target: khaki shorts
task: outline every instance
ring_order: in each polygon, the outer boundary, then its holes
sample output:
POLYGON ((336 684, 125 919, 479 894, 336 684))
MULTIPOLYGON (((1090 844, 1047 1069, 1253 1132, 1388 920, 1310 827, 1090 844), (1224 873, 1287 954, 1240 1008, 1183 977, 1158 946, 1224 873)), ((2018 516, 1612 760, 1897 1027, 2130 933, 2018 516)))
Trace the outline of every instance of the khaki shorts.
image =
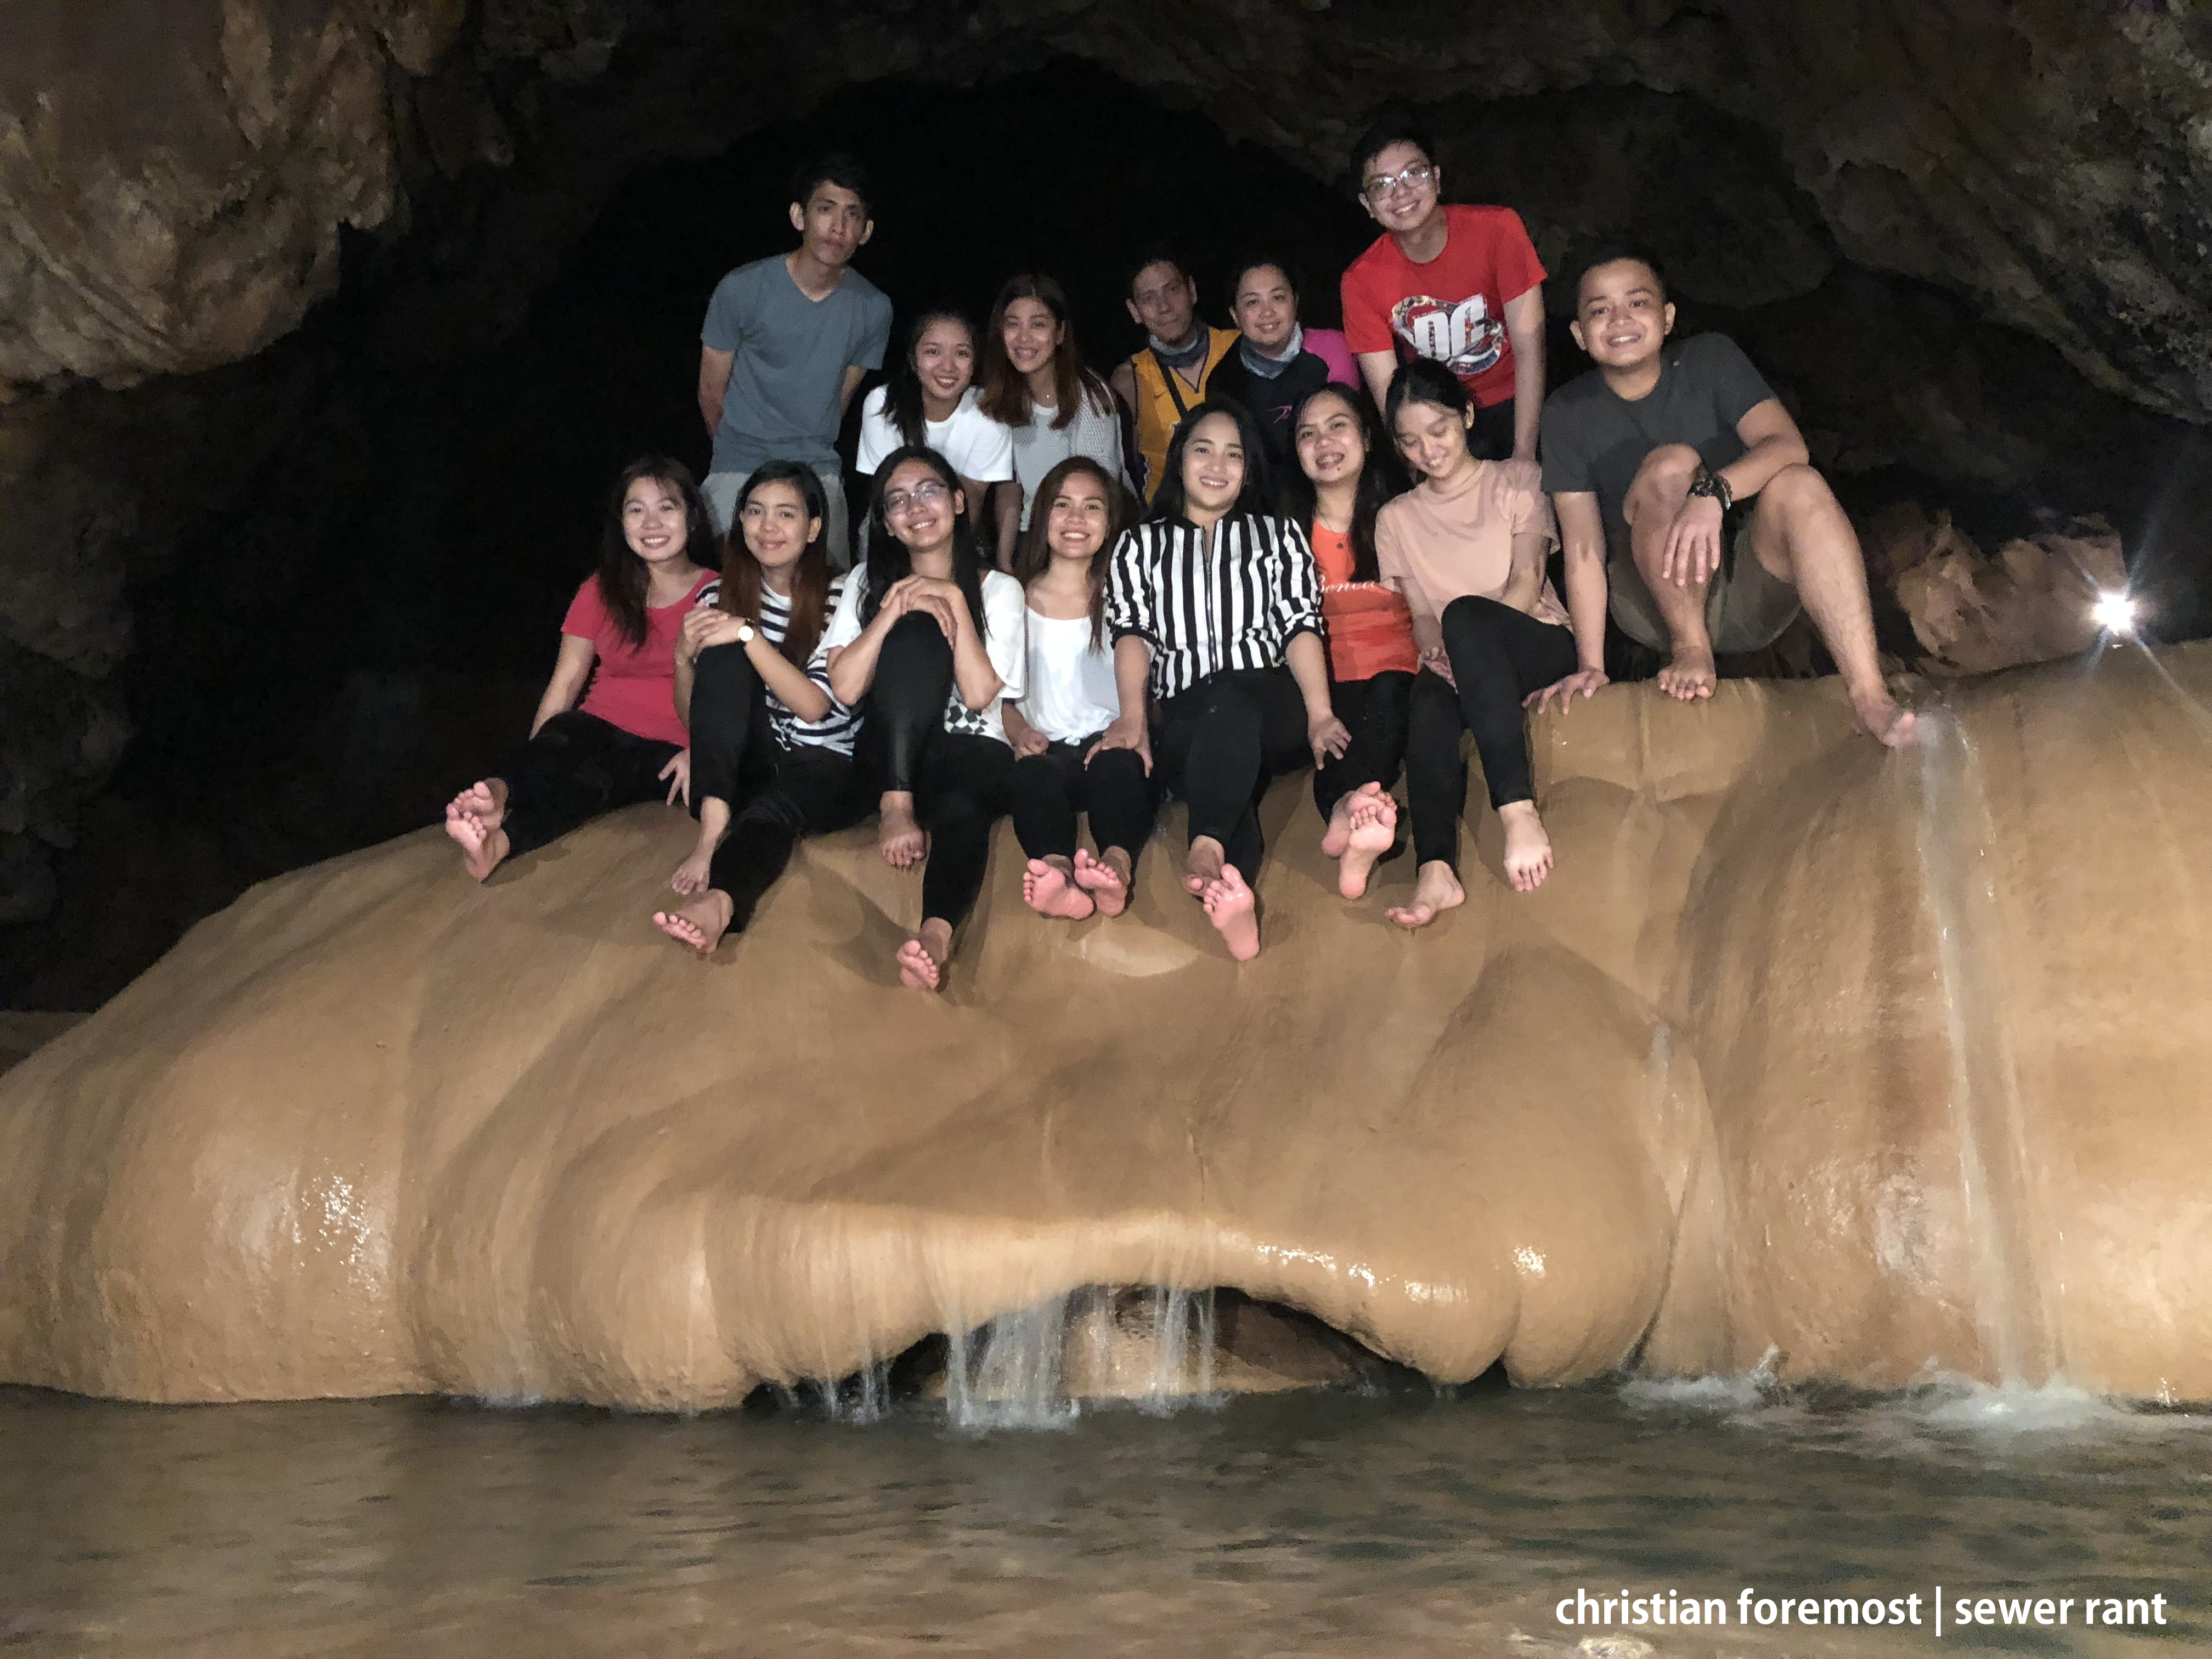
MULTIPOLYGON (((1723 564, 1708 586, 1705 621, 1716 655, 1734 655, 1760 650, 1773 643, 1793 623, 1802 607, 1796 587, 1769 572, 1758 558, 1752 544, 1750 520, 1747 513, 1736 526, 1726 549, 1723 564)), ((1624 633, 1641 645, 1664 653, 1672 646, 1662 617, 1643 576, 1629 556, 1617 552, 1608 561, 1609 608, 1612 617, 1624 633)))

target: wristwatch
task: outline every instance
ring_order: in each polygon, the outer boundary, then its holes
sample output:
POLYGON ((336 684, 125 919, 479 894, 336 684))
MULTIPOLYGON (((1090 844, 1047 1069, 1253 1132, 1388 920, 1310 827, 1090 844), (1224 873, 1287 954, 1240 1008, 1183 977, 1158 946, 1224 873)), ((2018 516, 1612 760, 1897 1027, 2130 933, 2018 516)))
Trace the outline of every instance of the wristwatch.
POLYGON ((755 636, 755 629, 750 622, 741 620, 737 631, 737 640, 742 645, 750 644, 755 636))
POLYGON ((1719 473, 1708 468, 1702 462, 1698 468, 1687 492, 1688 496, 1711 498, 1718 501, 1724 515, 1733 507, 1733 495, 1724 477, 1719 473))

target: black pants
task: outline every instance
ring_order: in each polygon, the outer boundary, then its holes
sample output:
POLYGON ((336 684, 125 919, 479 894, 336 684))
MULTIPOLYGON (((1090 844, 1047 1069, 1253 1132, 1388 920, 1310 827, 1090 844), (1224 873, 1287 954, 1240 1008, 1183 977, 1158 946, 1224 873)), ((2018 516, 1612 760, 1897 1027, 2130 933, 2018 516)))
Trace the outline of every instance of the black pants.
POLYGON ((1454 601, 1443 614, 1442 629, 1457 690, 1427 671, 1417 677, 1412 695, 1407 764, 1416 859, 1421 864, 1440 860, 1456 865, 1459 823, 1468 786, 1459 738, 1462 730, 1472 732, 1494 807, 1534 799, 1522 705, 1524 696, 1574 672, 1577 659, 1572 632, 1486 598, 1469 596, 1454 601))
POLYGON ((1126 775, 1105 788, 1093 787, 1096 767, 1107 764, 1107 776, 1113 776, 1115 750, 1100 755, 1091 769, 1085 766, 1084 757, 1097 740, 1097 735, 1076 743, 1053 741, 1042 753, 1022 757, 1016 762, 1011 805, 1016 832, 1029 858, 1073 857, 1077 847, 1079 813, 1090 812, 1091 835, 1101 854, 1117 846, 1128 854, 1133 867, 1151 833, 1158 804, 1158 790, 1137 765, 1140 787, 1128 787, 1126 775))
POLYGON ((513 857, 542 847, 596 817, 629 805, 666 798, 670 783, 658 775, 681 750, 675 744, 635 735, 596 716, 569 710, 550 717, 500 775, 508 787, 508 803, 502 823, 513 857))
POLYGON ((851 757, 826 748, 781 744, 769 720, 766 690, 743 646, 732 643, 710 647, 696 659, 691 708, 692 778, 694 801, 720 798, 732 810, 730 825, 713 856, 708 883, 732 900, 732 931, 743 932, 763 896, 781 875, 799 840, 851 827, 873 809, 873 799, 851 757))
MULTIPOLYGON (((1224 671, 1154 708, 1150 727, 1157 777, 1160 786, 1182 796, 1188 805, 1188 837, 1210 836, 1223 844, 1225 860, 1249 881, 1255 878, 1264 848, 1256 806, 1271 780, 1310 762, 1304 698, 1286 668, 1224 671)), ((1094 813, 1100 789, 1112 789, 1122 800, 1133 800, 1133 790, 1144 783, 1140 761, 1130 751, 1109 751, 1091 766, 1094 813), (1116 763, 1103 777, 1099 770, 1109 761, 1116 763)))
POLYGON ((1342 797, 1372 781, 1389 790, 1398 780, 1406 750, 1413 673, 1388 670, 1364 680, 1331 683, 1333 710, 1351 732, 1352 740, 1344 754, 1317 765, 1313 783, 1316 805, 1325 819, 1342 797))
POLYGON ((938 623, 925 613, 905 616, 889 631, 879 651, 860 738, 861 768, 876 793, 911 792, 918 820, 931 839, 923 881, 923 917, 958 926, 972 909, 984 879, 993 824, 1010 809, 1015 766, 1012 745, 994 737, 949 732, 943 724, 955 683, 952 650, 938 623))

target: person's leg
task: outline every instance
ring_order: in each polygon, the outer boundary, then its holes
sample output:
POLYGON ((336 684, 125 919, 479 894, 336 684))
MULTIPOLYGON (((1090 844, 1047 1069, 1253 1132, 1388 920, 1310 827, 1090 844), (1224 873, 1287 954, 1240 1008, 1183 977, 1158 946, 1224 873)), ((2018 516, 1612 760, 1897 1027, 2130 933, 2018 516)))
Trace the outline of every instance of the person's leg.
POLYGON ((742 800, 741 780, 765 697, 763 684, 744 646, 726 643, 702 651, 695 663, 690 724, 693 799, 713 796, 736 808, 742 800))
POLYGON ((898 868, 911 868, 923 860, 927 844, 915 815, 916 782, 928 752, 939 738, 954 680, 952 650, 938 623, 926 613, 915 612, 901 618, 883 639, 862 729, 881 787, 879 848, 885 860, 898 868))
POLYGON ((1795 586, 1844 680, 1858 721, 1863 728, 1890 747, 1910 743, 1915 720, 1891 697, 1880 671, 1863 554, 1850 522, 1824 478, 1810 465, 1792 465, 1776 474, 1755 498, 1749 522, 1749 546, 1765 572, 1795 586))
POLYGON ((1655 449, 1644 459, 1624 501, 1633 561, 1664 630, 1668 659, 1657 678, 1662 690, 1682 701, 1711 696, 1717 679, 1706 616, 1708 582, 1678 583, 1663 575, 1663 561, 1669 533, 1700 463, 1696 451, 1686 445, 1668 445, 1655 449))
POLYGON ((1189 846, 1184 880, 1185 889, 1200 899, 1237 960, 1249 959, 1260 947, 1254 896, 1249 886, 1265 851, 1255 805, 1271 775, 1293 767, 1304 750, 1304 704, 1287 672, 1267 670, 1220 672, 1176 699, 1176 727, 1188 729, 1178 771, 1189 809, 1189 846))
POLYGON ((737 497, 748 475, 733 471, 711 472, 701 483, 701 492, 717 536, 726 536, 733 516, 737 497))
POLYGON ((1080 799, 1088 811, 1091 836, 1098 850, 1096 857, 1079 848, 1074 858, 1075 878, 1105 916, 1119 915, 1127 906, 1133 884, 1133 867, 1152 833, 1161 793, 1158 778, 1146 773, 1142 760, 1133 750, 1119 750, 1102 752, 1085 768, 1080 799))
POLYGON ((1531 891, 1545 879, 1552 865, 1552 848, 1534 804, 1522 700, 1528 694, 1573 672, 1577 661, 1571 629, 1546 623, 1489 599, 1468 595, 1448 606, 1441 623, 1462 715, 1481 758, 1491 800, 1506 832, 1504 869, 1515 890, 1531 891))
POLYGON ((842 461, 814 468, 824 489, 827 509, 824 526, 825 554, 832 571, 848 571, 856 562, 850 543, 848 504, 842 461))
POLYGON ((802 745, 781 750, 771 777, 749 793, 744 807, 714 850, 704 890, 678 910, 654 914, 655 924, 704 955, 711 954, 726 931, 744 931, 760 900, 781 877, 799 840, 848 828, 864 819, 872 803, 870 793, 853 757, 825 748, 802 745))
POLYGON ((648 764, 655 771, 678 752, 673 745, 636 737, 595 717, 570 710, 550 718, 499 776, 483 781, 447 807, 447 830, 463 849, 465 866, 474 878, 483 881, 504 859, 538 848, 605 811, 653 796, 649 784, 641 793, 638 775, 648 764), (495 817, 475 810, 478 796, 495 804, 495 817))
POLYGON ((920 814, 930 836, 930 850, 923 874, 922 927, 897 954, 902 979, 911 988, 937 990, 951 953, 954 933, 971 911, 984 880, 993 825, 1009 810, 1015 761, 1010 746, 990 737, 946 734, 932 749, 918 785, 920 814))
POLYGON ((1409 699, 1408 732, 1405 762, 1413 846, 1417 865, 1416 888, 1411 902, 1389 909, 1389 919, 1409 928, 1425 926, 1443 910, 1463 903, 1464 893, 1456 874, 1460 822, 1467 795, 1467 775, 1461 742, 1465 722, 1457 691, 1439 676, 1425 669, 1414 679, 1409 699))
POLYGON ((1363 896, 1373 866, 1389 849, 1396 836, 1396 803, 1388 792, 1397 778, 1403 756, 1413 674, 1392 670, 1358 682, 1332 682, 1332 706, 1352 736, 1345 754, 1316 766, 1315 793, 1328 825, 1320 846, 1324 855, 1340 860, 1340 893, 1351 899, 1363 896))
POLYGON ((1041 915, 1073 920, 1089 916, 1095 908, 1094 901, 1074 880, 1079 824, 1077 803, 1083 780, 1081 750, 1075 744, 1054 742, 1042 751, 1016 760, 1011 793, 1012 811, 1018 839, 1028 860, 1023 884, 1024 902, 1041 915))

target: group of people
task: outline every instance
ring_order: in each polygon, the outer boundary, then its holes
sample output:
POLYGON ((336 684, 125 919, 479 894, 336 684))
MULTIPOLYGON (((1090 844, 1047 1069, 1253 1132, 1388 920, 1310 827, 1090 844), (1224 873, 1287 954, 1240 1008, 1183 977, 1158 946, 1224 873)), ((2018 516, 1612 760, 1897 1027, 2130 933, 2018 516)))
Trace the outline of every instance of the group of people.
POLYGON ((849 158, 829 158, 798 175, 790 210, 799 248, 733 270, 716 289, 703 325, 698 403, 714 447, 704 481, 665 457, 639 460, 617 481, 596 571, 578 590, 529 739, 510 766, 456 796, 446 820, 473 878, 607 810, 663 797, 692 805, 699 833, 653 922, 704 956, 746 925, 800 839, 878 818, 881 856, 921 874, 923 922, 896 955, 905 984, 937 989, 983 883, 994 823, 1012 816, 1028 906, 1051 919, 1121 915, 1164 799, 1187 804, 1184 885, 1239 961, 1259 951, 1260 799, 1272 780, 1310 764, 1323 849, 1348 900, 1401 842, 1395 787, 1403 775, 1416 881, 1390 919, 1415 929, 1464 901, 1457 862, 1469 736, 1504 833, 1504 874, 1522 892, 1547 879, 1553 855, 1535 800, 1523 713, 1602 689, 1607 620, 1665 657, 1661 688, 1688 702, 1712 695, 1716 656, 1766 647, 1805 610, 1838 665, 1860 726, 1893 747, 1913 730, 1881 679, 1859 545, 1788 412, 1738 348, 1716 333, 1670 343, 1675 313, 1656 261, 1632 252, 1597 258, 1578 276, 1572 334, 1595 368, 1546 397, 1544 267, 1510 208, 1444 204, 1436 148, 1410 115, 1390 114, 1354 147, 1351 186, 1383 234, 1342 276, 1343 334, 1301 326, 1296 269, 1269 253, 1230 273, 1234 330, 1205 325, 1187 264, 1159 249, 1131 262, 1127 303, 1147 343, 1103 379, 1084 364, 1059 284, 1035 272, 1006 282, 981 332, 950 309, 914 317, 899 360, 861 407, 857 459, 868 507, 853 538, 836 440, 848 404, 889 348, 890 303, 850 264, 874 229, 866 175, 849 158), (1547 572, 1561 552, 1565 599, 1547 572))

